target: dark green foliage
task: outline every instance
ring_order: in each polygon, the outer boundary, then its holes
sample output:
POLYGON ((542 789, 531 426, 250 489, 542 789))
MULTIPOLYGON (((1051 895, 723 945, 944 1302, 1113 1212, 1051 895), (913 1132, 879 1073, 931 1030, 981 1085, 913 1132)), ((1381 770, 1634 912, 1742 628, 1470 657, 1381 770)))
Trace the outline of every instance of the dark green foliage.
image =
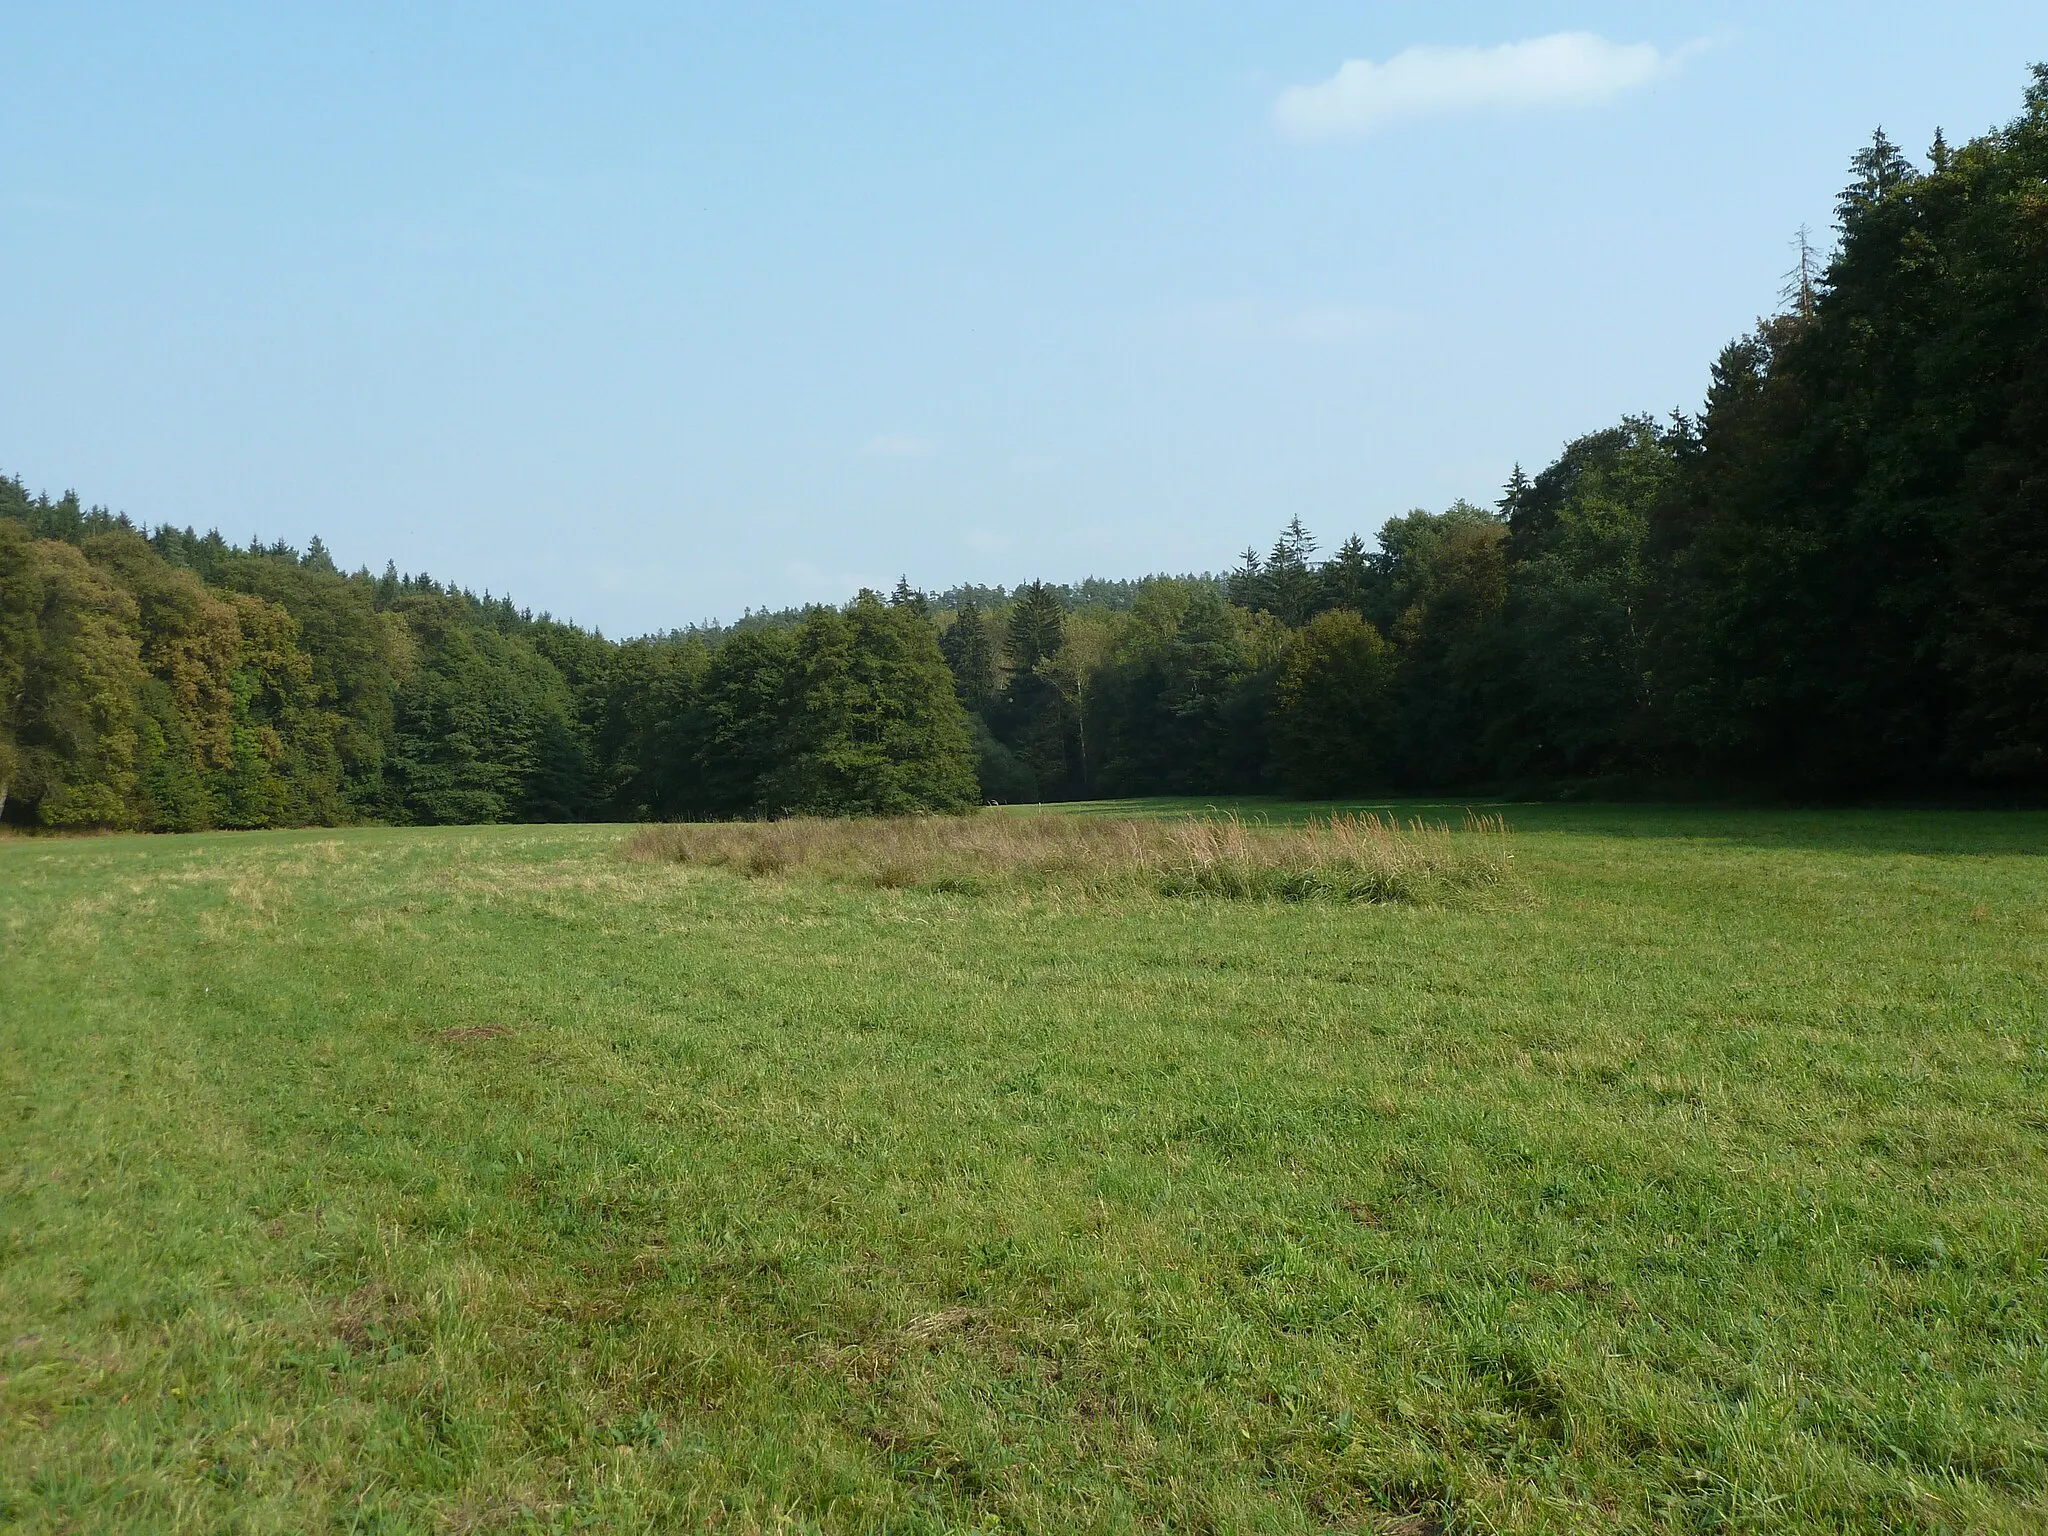
POLYGON ((1374 580, 1374 570, 1362 540, 1355 534, 1346 538, 1331 559, 1321 568, 1319 602, 1323 608, 1342 608, 1362 613, 1370 598, 1374 580))
POLYGON ((957 694, 964 709, 986 715, 995 704, 999 690, 999 648, 992 621, 972 598, 959 607, 952 623, 939 634, 941 652, 954 679, 957 694))
POLYGON ((13 520, 24 526, 32 538, 53 540, 80 546, 88 534, 132 527, 125 518, 115 516, 102 507, 85 508, 75 492, 67 492, 61 499, 53 500, 46 495, 31 497, 20 479, 0 476, 0 518, 13 520))
POLYGON ((1240 607, 1274 615, 1290 625, 1300 625, 1323 608, 1348 605, 1342 595, 1349 579, 1363 571, 1363 546, 1355 536, 1347 540, 1338 560, 1320 568, 1311 563, 1318 542, 1297 516, 1291 519, 1262 563, 1252 548, 1243 551, 1240 567, 1225 584, 1228 597, 1240 607))
POLYGON ((911 587, 906 576, 901 576, 889 600, 890 606, 907 609, 917 617, 928 620, 932 617, 933 607, 929 595, 920 590, 911 587))
POLYGON ((863 815, 959 810, 980 803, 971 736, 931 625, 912 605, 888 607, 873 593, 865 592, 843 612, 815 609, 794 638, 787 666, 783 720, 773 766, 761 781, 759 808, 772 814, 863 815))
POLYGON ((1184 766, 1168 773, 1190 788, 1204 779, 1220 788, 1253 789, 1266 757, 1261 741, 1247 754, 1247 736, 1262 720, 1259 659, 1252 641, 1252 627, 1213 591, 1199 587, 1190 590, 1177 624, 1158 657, 1162 686, 1158 702, 1165 714, 1167 750, 1184 766))
POLYGON ((1381 534, 1386 566, 1377 613, 1368 616, 1383 624, 1402 654, 1396 685, 1396 771, 1408 785, 1465 785, 1483 780, 1491 766, 1483 752, 1489 683, 1499 676, 1504 662, 1501 621, 1507 586, 1506 527, 1489 512, 1460 501, 1439 515, 1416 512, 1389 525, 1381 534))
POLYGON ((335 716, 335 747, 340 763, 340 794, 357 814, 372 814, 381 801, 383 766, 395 740, 394 699, 398 678, 410 664, 411 641, 396 616, 379 616, 373 586, 362 578, 344 578, 324 559, 301 562, 238 554, 219 563, 221 584, 266 599, 288 612, 299 627, 302 645, 312 663, 309 681, 314 706, 335 716))
POLYGON ((1646 753, 1653 696, 1646 655, 1647 597, 1643 552, 1651 515, 1673 485, 1692 442, 1688 423, 1662 428, 1647 417, 1578 440, 1534 480, 1512 480, 1501 504, 1507 521, 1508 574, 1498 668, 1487 681, 1488 753, 1493 773, 1522 780, 1571 780, 1613 776, 1635 769, 1646 753))
POLYGON ((1018 591, 1011 609, 1008 628, 1008 662, 1014 673, 1028 673, 1058 652, 1064 640, 1065 608, 1057 593, 1044 583, 1035 581, 1018 591))
POLYGON ((1238 567, 1231 572, 1226 581, 1226 593, 1231 601, 1241 607, 1254 610, 1271 606, 1265 595, 1264 569, 1256 548, 1248 547, 1240 553, 1238 567))
POLYGON ((972 713, 967 716, 973 740, 977 780, 983 801, 990 804, 1027 804, 1039 802, 1043 798, 1035 774, 1007 745, 997 738, 981 713, 972 713))
POLYGON ((700 641, 641 642, 623 649, 622 677, 630 677, 643 708, 626 733, 633 760, 622 765, 643 814, 713 818, 793 814, 881 814, 960 809, 980 802, 972 734, 931 624, 911 603, 888 606, 867 592, 845 610, 813 609, 798 627, 765 626, 738 630, 709 649, 700 641))
MULTIPOLYGON (((1066 644, 1066 609, 1055 588, 1036 580, 1018 589, 1010 609, 1007 628, 1008 682, 986 712, 994 734, 1021 772, 1009 774, 1012 789, 1021 789, 1028 778, 1033 799, 1069 799, 1080 793, 1085 777, 1076 711, 1052 666, 1066 644)), ((999 774, 1006 771, 998 760, 991 769, 999 774)))
POLYGON ((1014 672, 998 702, 991 723, 997 737, 1033 787, 1032 800, 1075 798, 1081 776, 1077 722, 1068 700, 1055 679, 1038 670, 1014 672))
POLYGON ((1036 775, 996 733, 991 722, 1000 716, 1004 699, 1001 681, 1000 627, 972 592, 960 594, 951 621, 939 632, 939 647, 954 681, 956 695, 967 713, 976 757, 976 769, 982 800, 999 804, 1034 803, 1042 798, 1036 775))
POLYGON ((781 629, 759 629, 731 635, 711 656, 686 735, 689 770, 693 770, 693 782, 675 796, 678 809, 691 816, 728 817, 756 814, 763 808, 762 782, 779 761, 795 644, 794 632, 781 629))
POLYGON ((610 683, 594 743, 595 755, 610 779, 610 804, 616 815, 673 818, 687 813, 698 781, 692 765, 693 737, 700 690, 709 663, 709 651, 702 639, 636 639, 617 648, 609 670, 610 683))
POLYGON ((580 758, 571 697, 562 676, 523 639, 461 622, 445 600, 414 596, 401 604, 418 644, 417 666, 397 694, 395 741, 388 778, 391 811, 404 819, 432 823, 560 819, 562 793, 588 772, 580 758))
POLYGON ((1273 719, 1273 745, 1283 785, 1292 793, 1309 798, 1360 794, 1385 785, 1391 756, 1388 700, 1394 677, 1394 652, 1378 631, 1350 609, 1333 609, 1313 618, 1292 640, 1278 686, 1273 719))
POLYGON ((1263 606, 1288 623, 1296 625, 1303 623, 1317 610, 1321 583, 1310 561, 1317 543, 1297 516, 1290 520, 1268 557, 1263 572, 1263 606))
POLYGON ((1316 563, 1317 540, 1298 517, 1229 576, 955 588, 932 597, 900 579, 890 600, 781 612, 625 644, 417 574, 340 572, 317 539, 304 552, 161 527, 145 541, 123 516, 0 481, 0 815, 48 825, 189 828, 396 818, 434 821, 890 811, 1119 793, 1356 793, 1386 785, 1428 791, 1682 781, 1805 795, 2048 790, 2048 69, 2037 71, 2018 120, 1956 149, 1938 138, 1923 172, 1880 132, 1852 159, 1835 250, 1823 260, 1802 234, 1786 310, 1722 351, 1698 419, 1632 417, 1576 440, 1532 478, 1517 465, 1495 506, 1409 512, 1316 563))
POLYGON ((1265 655, 1260 619, 1229 603, 1208 584, 1161 580, 1150 584, 1120 631, 1094 689, 1092 734, 1102 758, 1098 777, 1103 791, 1112 794, 1246 792, 1261 789, 1266 762, 1265 711, 1278 657, 1265 655))
POLYGON ((1719 771, 1826 792, 1929 787, 1972 780, 2040 783, 2048 765, 2048 382, 2048 75, 2038 70, 2022 116, 2007 128, 1940 156, 1939 169, 1918 175, 1881 134, 1857 157, 1840 205, 1842 240, 1810 309, 1766 323, 1720 358, 1696 456, 1655 522, 1660 603, 1655 665, 1669 683, 1673 730, 1681 748, 1719 771))

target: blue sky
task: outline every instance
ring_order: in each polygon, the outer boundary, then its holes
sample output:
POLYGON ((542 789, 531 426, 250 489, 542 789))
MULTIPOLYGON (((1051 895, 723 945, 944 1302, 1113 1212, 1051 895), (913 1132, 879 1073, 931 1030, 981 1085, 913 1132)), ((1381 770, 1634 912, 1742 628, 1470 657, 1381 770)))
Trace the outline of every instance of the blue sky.
POLYGON ((2037 4, 1252 4, 990 5, 5 7, 0 17, 8 105, 1 116, 0 469, 134 515, 301 543, 317 532, 346 565, 394 560, 624 634, 851 593, 905 573, 923 586, 1222 567, 1297 513, 1329 543, 1413 507, 1492 497, 1515 461, 1536 469, 1569 438, 1633 411, 1695 406, 1715 350, 1773 304, 1802 221, 1825 233, 1848 156, 1878 123, 1917 154, 1939 123, 1956 140, 2014 116, 2030 60, 2048 57, 2048 12, 2037 4))

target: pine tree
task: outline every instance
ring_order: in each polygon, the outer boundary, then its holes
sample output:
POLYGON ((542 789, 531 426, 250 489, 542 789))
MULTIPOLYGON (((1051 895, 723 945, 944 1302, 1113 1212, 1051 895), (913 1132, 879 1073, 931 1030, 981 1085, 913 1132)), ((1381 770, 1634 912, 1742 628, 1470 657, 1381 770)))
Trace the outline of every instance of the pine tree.
POLYGON ((1057 593, 1042 581, 1034 581, 1018 589, 1013 602, 1009 622, 1009 664, 1015 673, 1029 673, 1042 661, 1057 653, 1062 643, 1065 609, 1057 593))

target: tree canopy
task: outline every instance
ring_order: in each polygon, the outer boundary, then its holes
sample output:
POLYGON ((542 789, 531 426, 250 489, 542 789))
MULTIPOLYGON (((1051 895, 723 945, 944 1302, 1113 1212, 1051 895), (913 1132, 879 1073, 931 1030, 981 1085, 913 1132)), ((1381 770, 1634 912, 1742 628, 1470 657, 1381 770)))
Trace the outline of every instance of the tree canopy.
POLYGON ((892 594, 622 642, 420 575, 339 571, 318 538, 304 550, 155 528, 0 478, 0 816, 13 823, 182 830, 370 820, 420 822, 946 811, 975 803, 1132 793, 1362 792, 1716 785, 1799 795, 2038 793, 2048 787, 2048 68, 2037 68, 2015 121, 1955 148, 1939 135, 1921 167, 1881 132, 1852 157, 1829 252, 1805 239, 1784 309, 1723 348, 1697 416, 1633 416, 1574 440, 1533 476, 1516 467, 1495 503, 1413 511, 1323 548, 1299 515, 1229 574, 921 591, 901 579, 892 594))

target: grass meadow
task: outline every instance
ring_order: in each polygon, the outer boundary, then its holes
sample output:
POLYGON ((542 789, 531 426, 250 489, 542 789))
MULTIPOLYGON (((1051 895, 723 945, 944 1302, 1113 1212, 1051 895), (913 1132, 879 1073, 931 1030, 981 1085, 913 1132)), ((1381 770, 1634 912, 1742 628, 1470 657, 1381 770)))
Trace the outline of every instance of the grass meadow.
MULTIPOLYGON (((1435 870, 1495 872, 1394 886, 1175 883, 1154 853, 1137 879, 1090 881, 1083 862, 1020 856, 989 874, 952 843, 900 880, 846 845, 796 860, 634 844, 629 827, 494 827, 0 841, 0 1526, 30 1532, 619 1530, 882 1532, 2042 1531, 2048 1508, 2048 815, 1504 806, 1511 830, 1451 831, 1435 870)), ((1067 831, 1009 830, 1016 847, 1097 837, 1155 851, 1180 834, 1097 830, 1200 808, 1153 802, 1062 811, 1067 831)), ((1461 826, 1461 806, 1392 809, 1461 826)))

